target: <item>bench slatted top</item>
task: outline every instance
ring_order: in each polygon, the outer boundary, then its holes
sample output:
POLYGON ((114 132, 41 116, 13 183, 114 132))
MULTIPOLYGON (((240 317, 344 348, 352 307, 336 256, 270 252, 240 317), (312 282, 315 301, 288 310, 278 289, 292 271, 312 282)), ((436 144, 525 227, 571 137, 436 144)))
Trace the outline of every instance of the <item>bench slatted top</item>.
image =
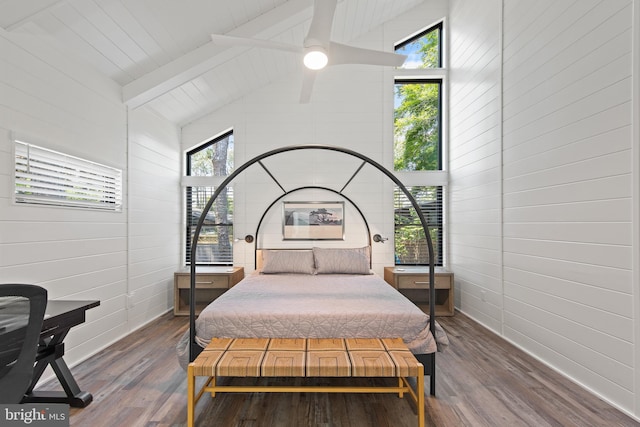
POLYGON ((419 363, 400 338, 292 339, 294 338, 214 338, 194 362, 194 376, 277 377, 417 377, 419 363))

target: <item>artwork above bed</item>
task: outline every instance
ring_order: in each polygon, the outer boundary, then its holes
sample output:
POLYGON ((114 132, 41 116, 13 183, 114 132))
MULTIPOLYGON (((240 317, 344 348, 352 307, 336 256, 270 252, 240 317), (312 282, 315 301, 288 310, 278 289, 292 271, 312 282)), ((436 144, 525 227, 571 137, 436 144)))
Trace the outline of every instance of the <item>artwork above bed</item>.
POLYGON ((344 240, 344 202, 303 202, 285 201, 283 204, 283 240, 344 240))

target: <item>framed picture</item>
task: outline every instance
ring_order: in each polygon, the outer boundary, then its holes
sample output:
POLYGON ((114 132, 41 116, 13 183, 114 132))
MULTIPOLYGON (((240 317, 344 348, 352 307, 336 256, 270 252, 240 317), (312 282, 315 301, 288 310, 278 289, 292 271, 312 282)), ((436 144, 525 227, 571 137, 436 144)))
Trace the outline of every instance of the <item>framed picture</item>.
POLYGON ((285 201, 283 204, 283 240, 344 240, 344 202, 293 202, 285 201))

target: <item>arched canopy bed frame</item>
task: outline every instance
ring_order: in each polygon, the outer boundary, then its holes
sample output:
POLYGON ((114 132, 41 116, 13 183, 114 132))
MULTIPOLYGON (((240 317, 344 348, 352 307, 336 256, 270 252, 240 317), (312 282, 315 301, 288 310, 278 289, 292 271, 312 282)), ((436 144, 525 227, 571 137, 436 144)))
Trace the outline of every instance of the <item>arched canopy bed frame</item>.
MULTIPOLYGON (((356 208, 363 220, 367 231, 367 236, 370 247, 372 240, 370 229, 363 212, 346 196, 342 193, 349 184, 362 169, 367 164, 371 165, 390 179, 406 196, 418 216, 426 237, 429 259, 429 328, 435 340, 436 333, 435 308, 435 261, 433 245, 426 219, 416 200, 400 180, 391 172, 377 162, 362 154, 346 148, 326 145, 308 144, 282 147, 268 151, 253 158, 237 168, 217 187, 202 211, 196 226, 191 247, 190 268, 190 288, 189 292, 190 310, 189 346, 188 350, 190 362, 194 360, 203 349, 196 341, 196 309, 195 305, 196 275, 196 258, 197 242, 208 212, 220 193, 238 176, 248 168, 257 163, 261 166, 280 188, 285 193, 276 198, 265 210, 256 229, 256 239, 258 239, 260 227, 267 213, 276 203, 287 195, 297 191, 308 189, 318 189, 330 191, 341 196, 356 208), (262 160, 283 153, 301 150, 326 150, 341 153, 360 159, 362 163, 339 191, 330 188, 313 186, 301 187, 288 191, 284 189, 262 162, 262 160)), ((425 366, 425 372, 430 378, 430 393, 435 396, 435 352, 415 355, 425 366)), ((256 240, 256 250, 258 245, 256 240)))

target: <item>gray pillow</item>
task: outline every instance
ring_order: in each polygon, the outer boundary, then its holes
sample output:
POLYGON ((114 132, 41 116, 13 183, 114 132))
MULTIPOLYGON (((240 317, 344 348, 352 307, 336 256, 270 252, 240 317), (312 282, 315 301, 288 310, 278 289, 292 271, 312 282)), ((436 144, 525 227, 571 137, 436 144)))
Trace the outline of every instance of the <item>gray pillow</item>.
POLYGON ((310 250, 262 250, 263 264, 261 272, 267 274, 286 273, 311 274, 315 274, 313 252, 310 250))
POLYGON ((317 274, 371 274, 369 258, 369 246, 361 248, 313 248, 313 253, 316 269, 317 274))

